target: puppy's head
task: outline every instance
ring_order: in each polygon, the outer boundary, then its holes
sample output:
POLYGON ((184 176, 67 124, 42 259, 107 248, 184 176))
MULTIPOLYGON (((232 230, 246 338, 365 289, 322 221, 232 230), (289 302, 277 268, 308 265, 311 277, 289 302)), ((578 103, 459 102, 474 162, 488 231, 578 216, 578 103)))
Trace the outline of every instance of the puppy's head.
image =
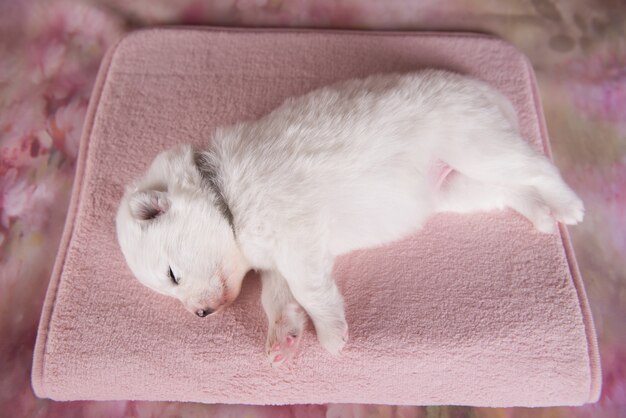
POLYGON ((216 196, 196 164, 196 155, 190 146, 179 146, 158 155, 143 178, 127 189, 119 207, 116 220, 117 234, 120 247, 131 270, 141 283, 162 294, 178 298, 190 312, 203 317, 231 303, 239 293, 244 276, 249 267, 238 246, 229 221, 219 206, 216 196))

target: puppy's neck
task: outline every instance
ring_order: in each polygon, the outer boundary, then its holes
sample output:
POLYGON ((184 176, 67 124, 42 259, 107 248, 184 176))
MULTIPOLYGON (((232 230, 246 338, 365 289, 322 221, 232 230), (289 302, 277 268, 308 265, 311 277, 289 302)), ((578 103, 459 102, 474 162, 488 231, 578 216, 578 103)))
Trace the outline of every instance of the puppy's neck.
POLYGON ((212 193, 215 199, 215 204, 229 224, 236 237, 236 230, 234 222, 234 218, 229 205, 223 193, 223 183, 218 170, 218 162, 215 154, 210 150, 208 151, 198 151, 194 152, 194 162, 206 186, 212 193))

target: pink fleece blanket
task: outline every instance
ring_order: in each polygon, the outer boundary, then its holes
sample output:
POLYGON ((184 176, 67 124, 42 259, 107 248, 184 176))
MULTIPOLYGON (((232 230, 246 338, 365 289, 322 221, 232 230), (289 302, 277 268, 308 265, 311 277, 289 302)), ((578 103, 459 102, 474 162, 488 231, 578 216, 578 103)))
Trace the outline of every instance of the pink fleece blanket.
POLYGON ((452 404, 487 406, 577 405, 598 399, 600 388, 600 369, 593 322, 565 227, 552 235, 538 234, 526 220, 512 212, 495 212, 469 216, 449 215, 434 217, 421 232, 386 247, 356 252, 340 259, 334 273, 344 296, 352 337, 340 357, 329 356, 317 343, 311 330, 304 336, 303 351, 288 368, 270 369, 263 353, 266 324, 259 300, 259 280, 248 278, 238 301, 220 316, 203 320, 187 313, 177 301, 155 294, 137 283, 126 266, 115 239, 114 214, 125 184, 142 172, 154 156, 165 147, 182 141, 206 145, 213 127, 260 116, 287 98, 338 80, 380 72, 409 71, 425 67, 445 68, 482 78, 511 98, 518 112, 522 133, 535 147, 550 152, 533 73, 524 55, 502 41, 478 35, 270 30, 184 29, 154 29, 137 32, 123 39, 104 59, 86 122, 70 210, 39 327, 31 380, 37 395, 60 400, 95 399, 134 399, 256 404, 317 403, 452 404))

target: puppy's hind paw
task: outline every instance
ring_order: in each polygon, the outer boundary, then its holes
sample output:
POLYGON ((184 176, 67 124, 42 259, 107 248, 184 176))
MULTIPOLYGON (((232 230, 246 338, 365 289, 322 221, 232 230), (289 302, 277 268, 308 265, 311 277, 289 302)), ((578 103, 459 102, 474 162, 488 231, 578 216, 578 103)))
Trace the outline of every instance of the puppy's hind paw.
POLYGON ((574 195, 564 204, 552 209, 552 214, 556 220, 567 225, 575 225, 583 221, 585 211, 583 203, 581 199, 574 195))
POLYGON ((551 216, 557 221, 567 225, 574 225, 582 222, 585 211, 583 202, 570 187, 563 183, 560 186, 549 189, 538 190, 542 201, 550 208, 551 216))
POLYGON ((534 210, 532 215, 531 220, 535 228, 539 231, 543 233, 550 234, 554 232, 556 228, 555 220, 551 215, 549 207, 542 205, 538 205, 534 210))

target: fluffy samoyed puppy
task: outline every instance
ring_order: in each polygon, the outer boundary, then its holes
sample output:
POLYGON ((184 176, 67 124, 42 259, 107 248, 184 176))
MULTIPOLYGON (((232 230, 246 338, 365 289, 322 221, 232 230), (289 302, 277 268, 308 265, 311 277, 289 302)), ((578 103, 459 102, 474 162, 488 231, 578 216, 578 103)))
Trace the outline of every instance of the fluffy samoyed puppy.
POLYGON ((415 232, 431 214, 443 212, 465 213, 511 208, 527 218, 541 232, 552 233, 556 221, 573 225, 583 220, 583 203, 562 179, 554 165, 519 137, 515 112, 509 100, 483 82, 445 71, 428 70, 404 75, 379 75, 343 82, 289 100, 261 119, 217 129, 207 149, 197 150, 188 145, 179 145, 158 155, 145 174, 125 191, 116 219, 118 240, 130 269, 143 284, 157 292, 179 299, 189 311, 203 318, 224 308, 238 296, 245 273, 254 268, 262 277, 262 302, 269 324, 266 348, 272 366, 289 360, 296 350, 308 315, 313 322, 320 344, 331 353, 339 353, 349 339, 343 300, 331 274, 335 257, 357 249, 381 245, 415 232))

